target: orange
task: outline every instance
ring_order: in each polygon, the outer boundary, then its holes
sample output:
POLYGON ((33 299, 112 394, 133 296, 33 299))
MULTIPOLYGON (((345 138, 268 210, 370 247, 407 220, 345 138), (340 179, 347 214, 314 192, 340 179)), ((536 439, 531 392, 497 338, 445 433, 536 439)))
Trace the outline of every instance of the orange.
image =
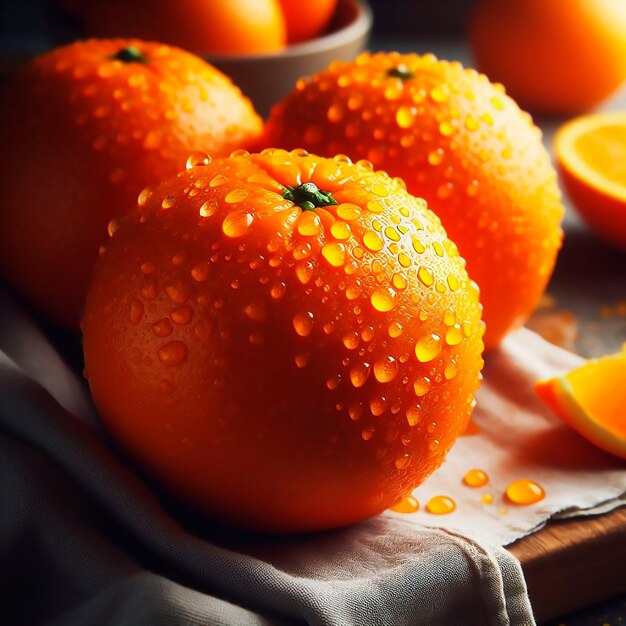
POLYGON ((178 172, 191 150, 210 150, 217 154, 228 154, 234 147, 250 145, 261 132, 262 123, 249 102, 225 76, 198 58, 176 48, 134 40, 93 40, 59 48, 34 60, 6 84, 0 106, 0 130, 6 146, 0 156, 3 181, 0 190, 0 273, 52 320, 70 327, 77 325, 90 274, 111 218, 135 206, 138 191, 178 172))
POLYGON ((601 113, 578 118, 567 123, 558 130, 554 144, 557 162, 564 185, 575 206, 589 225, 605 238, 619 246, 626 248, 626 113, 601 113))
POLYGON ((303 153, 267 150, 260 154, 241 153, 205 164, 195 156, 188 170, 142 197, 140 208, 118 224, 94 275, 83 320, 86 373, 95 403, 108 430, 141 465, 179 497, 215 517, 258 530, 288 532, 320 530, 348 524, 376 514, 397 502, 440 465, 451 445, 467 425, 479 379, 483 334, 477 291, 465 272, 464 264, 434 214, 397 181, 343 157, 324 159, 303 153))
POLYGON ((535 390, 540 399, 567 424, 596 446, 616 456, 626 459, 626 416, 623 411, 626 403, 626 344, 621 353, 592 360, 562 376, 542 380, 536 383, 535 390))
POLYGON ((313 2, 303 2, 300 0, 279 0, 280 5, 286 22, 287 36, 289 43, 295 43, 305 41, 313 38, 321 34, 329 23, 335 11, 337 4, 337 0, 317 0, 313 2))
POLYGON ((479 0, 470 23, 469 39, 472 52, 477 66, 492 79, 503 83, 512 97, 522 106, 534 112, 551 113, 575 113, 590 109, 615 91, 626 78, 626 4, 621 0, 527 0, 521 1, 479 0))
POLYGON ((136 37, 175 45, 200 54, 251 54, 276 52, 286 45, 286 33, 285 20, 277 0, 134 0, 130 2, 123 0, 92 0, 83 6, 85 31, 91 36, 104 37, 136 37))
POLYGON ((495 347, 506 333, 523 324, 539 300, 552 271, 561 240, 559 224, 563 213, 555 172, 541 140, 540 132, 504 91, 473 70, 464 70, 460 64, 437 60, 433 55, 383 53, 362 55, 352 63, 333 63, 327 70, 297 84, 296 89, 274 108, 266 127, 266 144, 290 148, 301 147, 321 154, 344 153, 354 159, 364 158, 393 176, 402 177, 411 193, 426 199, 465 258, 470 277, 480 285, 486 328, 485 347, 495 347))

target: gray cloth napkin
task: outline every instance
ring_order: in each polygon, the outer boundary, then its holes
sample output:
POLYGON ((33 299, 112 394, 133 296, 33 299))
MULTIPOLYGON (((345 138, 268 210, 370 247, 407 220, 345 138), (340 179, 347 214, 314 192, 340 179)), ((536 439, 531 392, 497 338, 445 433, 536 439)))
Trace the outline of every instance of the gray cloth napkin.
POLYGON ((520 564, 502 547, 483 545, 457 532, 423 527, 384 515, 352 527, 324 533, 294 537, 255 536, 219 526, 189 513, 146 484, 117 454, 100 431, 82 382, 66 365, 27 315, 5 295, 0 301, 0 610, 6 624, 48 624, 61 626, 255 624, 422 625, 445 626, 534 625, 520 564))

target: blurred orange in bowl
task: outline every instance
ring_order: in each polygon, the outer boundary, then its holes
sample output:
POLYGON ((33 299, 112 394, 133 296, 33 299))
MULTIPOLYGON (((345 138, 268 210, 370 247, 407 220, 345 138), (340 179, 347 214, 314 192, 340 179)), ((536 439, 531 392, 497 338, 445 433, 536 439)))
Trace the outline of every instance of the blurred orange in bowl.
POLYGON ((503 83, 509 93, 523 107, 533 112, 550 113, 577 113, 590 109, 615 91, 626 78, 626 2, 619 0, 527 0, 521 1, 479 0, 472 17, 469 34, 471 49, 477 66, 493 80, 503 83))

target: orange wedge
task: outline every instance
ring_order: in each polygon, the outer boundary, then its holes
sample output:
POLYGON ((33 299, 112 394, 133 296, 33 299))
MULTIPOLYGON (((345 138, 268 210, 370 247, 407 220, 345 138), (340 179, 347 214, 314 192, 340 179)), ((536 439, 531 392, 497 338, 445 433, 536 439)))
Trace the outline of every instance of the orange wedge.
POLYGON ((570 198, 580 214, 596 232, 620 247, 626 248, 626 112, 600 113, 577 118, 563 125, 556 134, 554 145, 558 165, 562 180, 570 198))
POLYGON ((584 365, 562 376, 538 381, 534 387, 538 397, 566 423, 591 442, 603 450, 626 460, 626 343, 621 353, 587 361, 584 365))

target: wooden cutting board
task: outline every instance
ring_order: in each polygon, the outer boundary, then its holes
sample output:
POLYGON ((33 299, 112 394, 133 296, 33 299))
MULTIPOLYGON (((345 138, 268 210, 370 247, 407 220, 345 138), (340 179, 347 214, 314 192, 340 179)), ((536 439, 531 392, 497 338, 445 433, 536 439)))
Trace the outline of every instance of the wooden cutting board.
POLYGON ((530 597, 537 621, 542 622, 547 620, 626 592, 626 507, 604 515, 567 521, 551 522, 542 530, 518 541, 508 547, 509 551, 520 560, 526 579, 530 597))

